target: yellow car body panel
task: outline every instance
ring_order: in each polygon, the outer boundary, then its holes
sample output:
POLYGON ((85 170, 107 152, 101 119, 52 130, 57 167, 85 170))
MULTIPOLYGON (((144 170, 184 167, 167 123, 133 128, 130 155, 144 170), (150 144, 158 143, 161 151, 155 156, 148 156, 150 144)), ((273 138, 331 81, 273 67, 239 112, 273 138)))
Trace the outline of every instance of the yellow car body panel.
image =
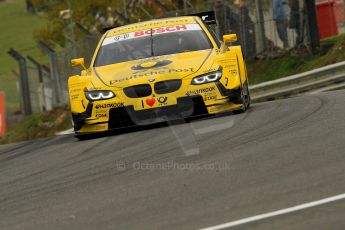
MULTIPOLYGON (((100 132, 116 128, 122 128, 118 125, 123 121, 133 125, 144 125, 176 118, 174 109, 184 110, 181 114, 191 115, 188 106, 196 106, 191 102, 201 104, 204 114, 213 114, 242 109, 246 106, 242 100, 245 94, 249 97, 247 73, 240 46, 231 46, 225 53, 199 17, 178 17, 178 18, 162 19, 134 24, 113 29, 104 34, 97 47, 89 68, 82 71, 80 75, 71 76, 68 81, 70 104, 74 125, 75 133, 82 134, 100 132), (139 36, 143 35, 152 37, 154 33, 166 33, 172 31, 189 28, 197 28, 198 25, 210 41, 210 49, 188 51, 177 53, 151 57, 98 66, 95 65, 96 60, 102 46, 107 42, 112 43, 114 38, 121 39, 122 34, 139 36), (200 84, 191 83, 196 77, 205 76, 215 72, 222 73, 217 81, 200 84), (110 92, 116 95, 110 99, 92 100, 86 96, 86 92, 110 92), (131 93, 133 89, 137 90, 141 87, 146 90, 151 90, 150 94, 140 95, 131 93), (174 85, 177 89, 164 92, 167 84, 174 85), (128 113, 125 118, 119 113, 128 113), (160 113, 164 114, 161 120, 160 113)), ((193 108, 193 115, 197 109, 193 108)), ((76 60, 74 64, 82 61, 76 60)))

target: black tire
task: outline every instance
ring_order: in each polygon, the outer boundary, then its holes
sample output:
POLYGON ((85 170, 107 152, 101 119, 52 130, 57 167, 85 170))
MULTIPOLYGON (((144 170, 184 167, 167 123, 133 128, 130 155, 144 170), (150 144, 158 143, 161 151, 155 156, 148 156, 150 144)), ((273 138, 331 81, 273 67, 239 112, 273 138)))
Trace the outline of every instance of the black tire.
POLYGON ((241 108, 238 109, 233 111, 234 114, 240 114, 245 112, 247 108, 246 103, 246 101, 243 88, 242 87, 240 91, 240 95, 238 95, 238 99, 239 98, 235 103, 237 104, 241 104, 241 108))
POLYGON ((249 87, 248 82, 246 82, 241 89, 239 93, 241 94, 237 96, 239 97, 238 101, 234 103, 241 104, 241 108, 237 110, 233 110, 234 114, 238 114, 243 113, 250 107, 251 101, 249 87))
POLYGON ((84 141, 93 139, 106 136, 108 132, 108 131, 104 132, 96 133, 78 134, 76 132, 75 137, 76 138, 80 141, 84 141))
POLYGON ((246 94, 246 108, 247 110, 250 106, 251 104, 251 99, 249 87, 248 81, 246 81, 244 88, 245 88, 246 94))
POLYGON ((75 138, 79 139, 78 140, 78 141, 82 141, 89 140, 93 138, 91 134, 75 134, 75 138))

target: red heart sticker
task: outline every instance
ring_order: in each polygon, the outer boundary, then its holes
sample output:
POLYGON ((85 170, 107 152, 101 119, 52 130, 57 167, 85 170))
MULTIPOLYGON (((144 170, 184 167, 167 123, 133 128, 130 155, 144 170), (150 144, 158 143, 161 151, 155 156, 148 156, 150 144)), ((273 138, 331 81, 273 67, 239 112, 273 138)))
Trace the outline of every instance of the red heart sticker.
POLYGON ((151 108, 155 103, 156 102, 155 98, 150 98, 152 99, 146 99, 147 106, 148 104, 151 108))

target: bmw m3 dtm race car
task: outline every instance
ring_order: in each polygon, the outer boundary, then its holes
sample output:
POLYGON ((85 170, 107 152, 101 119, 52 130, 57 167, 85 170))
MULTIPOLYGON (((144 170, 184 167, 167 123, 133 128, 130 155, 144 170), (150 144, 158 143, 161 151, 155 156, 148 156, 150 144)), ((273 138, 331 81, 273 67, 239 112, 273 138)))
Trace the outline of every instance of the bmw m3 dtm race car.
POLYGON ((250 103, 247 74, 245 64, 240 46, 228 46, 229 43, 236 42, 237 36, 233 34, 223 36, 223 41, 219 41, 215 34, 201 18, 196 16, 185 16, 172 18, 147 21, 107 30, 101 39, 95 51, 90 67, 86 68, 83 58, 71 60, 72 66, 81 66, 85 69, 79 75, 71 76, 68 81, 70 104, 75 132, 77 136, 137 125, 143 125, 207 114, 214 114, 229 111, 245 111, 250 103))

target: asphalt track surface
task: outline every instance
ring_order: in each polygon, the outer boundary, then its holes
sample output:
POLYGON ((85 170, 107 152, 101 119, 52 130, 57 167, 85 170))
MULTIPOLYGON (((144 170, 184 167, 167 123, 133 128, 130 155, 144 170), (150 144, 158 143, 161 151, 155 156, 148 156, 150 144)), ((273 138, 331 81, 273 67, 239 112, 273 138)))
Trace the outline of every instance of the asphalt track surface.
MULTIPOLYGON (((67 135, 27 142, 0 146, 0 229, 169 229, 199 229, 282 209, 345 193, 345 91, 326 93, 256 104, 245 114, 223 116, 170 126, 161 126, 115 135, 79 142, 71 135, 67 135)), ((237 226, 230 229, 345 229, 345 199, 295 212, 237 226)))

